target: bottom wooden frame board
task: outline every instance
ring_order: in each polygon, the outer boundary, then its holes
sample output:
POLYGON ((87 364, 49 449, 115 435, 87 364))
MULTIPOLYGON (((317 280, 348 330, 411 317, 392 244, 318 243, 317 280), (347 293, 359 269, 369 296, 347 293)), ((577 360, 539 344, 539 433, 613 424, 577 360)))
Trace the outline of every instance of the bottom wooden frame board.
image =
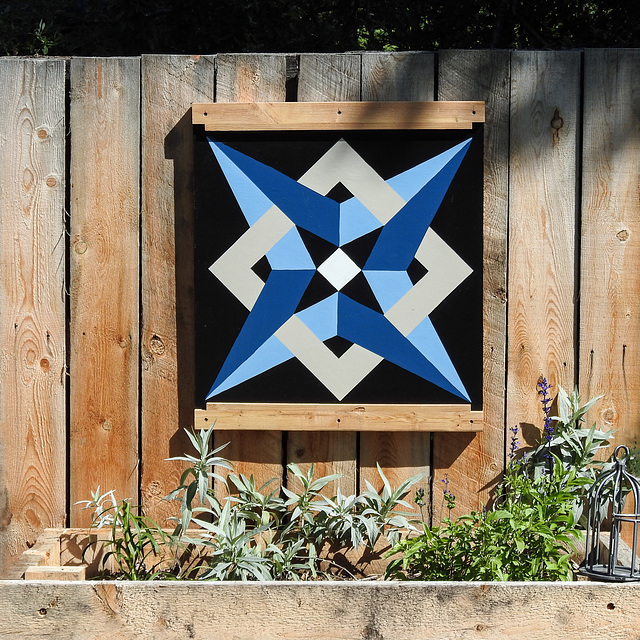
POLYGON ((215 430, 269 430, 294 431, 298 430, 321 431, 378 431, 477 432, 483 429, 483 411, 471 411, 471 406, 462 404, 441 405, 325 404, 207 403, 206 409, 196 409, 194 419, 195 429, 206 429, 215 424, 215 430))

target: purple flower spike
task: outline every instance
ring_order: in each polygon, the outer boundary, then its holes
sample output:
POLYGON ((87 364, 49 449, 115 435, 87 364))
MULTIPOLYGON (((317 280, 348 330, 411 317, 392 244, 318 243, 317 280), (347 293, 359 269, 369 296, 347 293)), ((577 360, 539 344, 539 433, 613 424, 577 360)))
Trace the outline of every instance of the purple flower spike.
MULTIPOLYGON (((538 388, 538 392, 541 397, 541 402, 543 406, 544 420, 544 427, 543 432, 544 438, 549 448, 550 448, 554 433, 553 422, 550 415, 551 403, 551 399, 548 392, 551 386, 548 383, 546 377, 541 377, 537 384, 538 388)), ((548 453, 546 457, 550 458, 551 457, 548 453)))
POLYGON ((510 429, 512 433, 510 446, 509 459, 513 460, 519 448, 519 444, 518 435, 519 429, 517 425, 510 429))

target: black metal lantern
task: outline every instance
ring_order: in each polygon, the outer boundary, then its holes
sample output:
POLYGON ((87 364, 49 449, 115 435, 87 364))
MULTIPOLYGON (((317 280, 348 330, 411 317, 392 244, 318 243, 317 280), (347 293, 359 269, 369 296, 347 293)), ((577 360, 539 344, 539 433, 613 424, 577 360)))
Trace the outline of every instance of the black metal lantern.
POLYGON ((622 444, 614 450, 614 467, 603 474, 594 484, 589 493, 589 501, 587 518, 586 551, 585 561, 580 568, 580 573, 595 579, 610 581, 640 581, 640 564, 636 558, 640 517, 640 481, 626 471, 626 462, 629 456, 629 449, 622 444), (604 519, 610 521, 609 545, 606 544, 606 534, 602 529, 604 519), (632 542, 630 550, 620 537, 623 531, 628 534, 632 542), (622 513, 628 499, 633 506, 633 513, 622 513), (621 452, 625 454, 619 458, 621 452))

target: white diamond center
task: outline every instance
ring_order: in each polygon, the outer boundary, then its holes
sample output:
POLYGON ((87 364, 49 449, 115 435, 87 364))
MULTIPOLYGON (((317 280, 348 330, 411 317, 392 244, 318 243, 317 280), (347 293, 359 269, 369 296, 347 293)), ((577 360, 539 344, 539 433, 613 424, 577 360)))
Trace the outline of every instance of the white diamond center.
POLYGON ((338 248, 329 258, 318 267, 318 272, 322 274, 329 282, 333 286, 339 291, 357 275, 361 270, 342 249, 338 248))

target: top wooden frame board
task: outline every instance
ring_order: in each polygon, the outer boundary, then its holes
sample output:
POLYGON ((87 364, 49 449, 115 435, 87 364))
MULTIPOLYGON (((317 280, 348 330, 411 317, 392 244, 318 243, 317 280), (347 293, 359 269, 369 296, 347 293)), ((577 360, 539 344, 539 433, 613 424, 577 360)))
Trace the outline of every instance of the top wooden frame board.
POLYGON ((192 123, 205 126, 206 131, 286 131, 323 130, 384 130, 403 129, 407 130, 428 129, 471 129, 474 123, 483 123, 485 118, 485 103, 481 101, 435 102, 354 102, 306 103, 193 103, 192 108, 192 123))

